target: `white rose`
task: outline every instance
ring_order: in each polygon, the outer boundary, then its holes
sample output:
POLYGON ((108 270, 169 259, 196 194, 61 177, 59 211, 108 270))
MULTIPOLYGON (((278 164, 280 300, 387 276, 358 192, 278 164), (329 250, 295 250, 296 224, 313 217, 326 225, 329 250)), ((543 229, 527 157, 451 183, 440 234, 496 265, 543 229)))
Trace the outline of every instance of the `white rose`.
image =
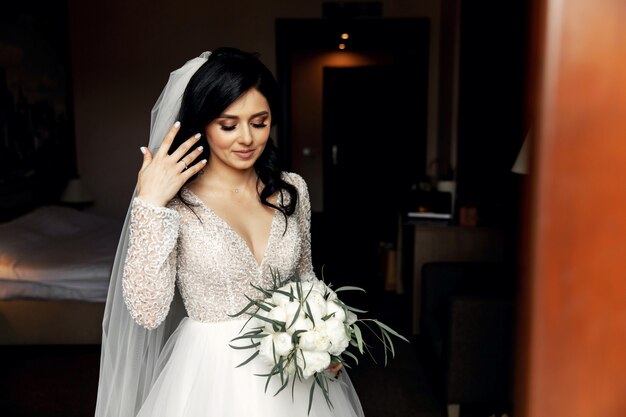
POLYGON ((329 349, 329 353, 333 355, 339 355, 346 349, 349 344, 350 340, 343 322, 338 320, 334 318, 331 318, 326 321, 326 333, 330 341, 331 345, 329 349))
POLYGON ((321 351, 326 352, 330 346, 330 341, 327 336, 326 332, 321 330, 316 327, 299 335, 299 348, 310 351, 321 351))
POLYGON ((339 305, 334 301, 328 301, 326 304, 326 310, 327 310, 326 314, 328 315, 335 314, 331 317, 335 319, 336 319, 342 322, 344 322, 346 318, 346 314, 344 308, 339 305))
POLYGON ((329 354, 325 352, 310 351, 304 350, 299 350, 296 356, 298 365, 303 369, 303 377, 306 379, 313 375, 314 373, 324 371, 330 364, 331 359, 329 354))

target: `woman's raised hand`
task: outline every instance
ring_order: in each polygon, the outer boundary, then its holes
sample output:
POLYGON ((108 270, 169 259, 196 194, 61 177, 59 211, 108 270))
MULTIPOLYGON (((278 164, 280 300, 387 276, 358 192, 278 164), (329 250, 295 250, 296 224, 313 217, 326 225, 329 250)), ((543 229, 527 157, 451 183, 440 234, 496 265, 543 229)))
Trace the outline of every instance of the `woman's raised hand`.
POLYGON ((145 201, 158 206, 164 206, 173 198, 188 179, 199 172, 207 163, 206 159, 192 165, 202 151, 202 147, 198 147, 186 156, 184 156, 200 138, 200 134, 195 135, 184 142, 170 156, 168 152, 180 127, 180 123, 176 122, 166 136, 161 146, 153 157, 149 149, 142 146, 141 150, 144 155, 143 162, 138 175, 137 190, 137 196, 145 201))

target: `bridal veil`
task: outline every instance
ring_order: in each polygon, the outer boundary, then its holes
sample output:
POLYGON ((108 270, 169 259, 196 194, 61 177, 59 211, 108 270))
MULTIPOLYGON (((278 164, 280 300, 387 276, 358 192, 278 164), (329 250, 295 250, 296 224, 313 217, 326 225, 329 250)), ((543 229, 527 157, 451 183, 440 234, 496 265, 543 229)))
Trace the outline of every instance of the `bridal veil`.
MULTIPOLYGON (((128 246, 130 215, 130 208, 126 216, 113 266, 104 315, 99 383, 95 417, 134 417, 145 399, 153 382, 153 376, 160 353, 167 340, 185 314, 180 295, 176 294, 168 315, 164 323, 155 330, 147 330, 134 322, 127 310, 122 293, 122 275, 128 246)), ((151 113, 150 139, 148 147, 153 153, 159 147, 166 134, 177 119, 183 93, 191 77, 209 58, 211 52, 204 52, 199 57, 189 60, 180 68, 172 72, 151 113)))

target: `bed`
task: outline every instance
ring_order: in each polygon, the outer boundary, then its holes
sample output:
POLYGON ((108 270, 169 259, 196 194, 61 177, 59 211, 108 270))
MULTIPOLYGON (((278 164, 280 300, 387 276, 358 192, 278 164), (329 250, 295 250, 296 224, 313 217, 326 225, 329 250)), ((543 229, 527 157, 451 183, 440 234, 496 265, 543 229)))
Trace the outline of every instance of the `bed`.
POLYGON ((120 225, 112 220, 68 207, 53 205, 44 205, 0 225, 0 345, 71 344, 100 344, 102 330, 101 326, 109 280, 120 232, 120 225))

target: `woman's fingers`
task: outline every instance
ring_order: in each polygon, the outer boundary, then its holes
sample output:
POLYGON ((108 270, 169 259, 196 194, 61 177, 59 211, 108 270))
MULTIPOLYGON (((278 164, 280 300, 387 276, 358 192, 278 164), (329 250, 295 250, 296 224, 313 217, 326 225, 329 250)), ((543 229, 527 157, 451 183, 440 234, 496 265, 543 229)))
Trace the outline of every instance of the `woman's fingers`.
POLYGON ((343 368, 343 364, 340 362, 333 362, 329 365, 328 370, 334 373, 337 373, 343 368))
POLYGON ((202 153, 203 147, 199 146, 187 155, 180 160, 179 162, 182 166, 182 170, 188 169, 192 164, 194 160, 196 160, 202 153))
POLYGON ((181 127, 177 122, 169 131, 158 151, 153 154, 145 147, 140 148, 143 154, 143 163, 138 175, 137 190, 137 195, 150 202, 163 206, 174 197, 187 180, 200 171, 206 164, 206 159, 198 163, 193 163, 202 153, 202 147, 199 147, 188 153, 189 149, 200 139, 199 134, 187 140, 171 155, 167 153, 170 148, 176 135, 181 127))
POLYGON ((184 142, 170 155, 175 161, 179 161, 200 138, 202 134, 198 133, 197 134, 188 139, 184 142))
POLYGON ((152 154, 150 150, 146 147, 141 147, 140 150, 142 152, 143 156, 143 162, 141 167, 140 170, 144 170, 151 161, 152 159, 152 154))
POLYGON ((180 122, 176 121, 170 129, 166 135, 158 151, 157 152, 157 156, 163 157, 168 155, 168 152, 178 131, 180 127, 180 122))
POLYGON ((185 181, 198 173, 206 166, 207 161, 208 160, 204 159, 189 167, 188 169, 184 170, 182 174, 185 180, 185 181))

